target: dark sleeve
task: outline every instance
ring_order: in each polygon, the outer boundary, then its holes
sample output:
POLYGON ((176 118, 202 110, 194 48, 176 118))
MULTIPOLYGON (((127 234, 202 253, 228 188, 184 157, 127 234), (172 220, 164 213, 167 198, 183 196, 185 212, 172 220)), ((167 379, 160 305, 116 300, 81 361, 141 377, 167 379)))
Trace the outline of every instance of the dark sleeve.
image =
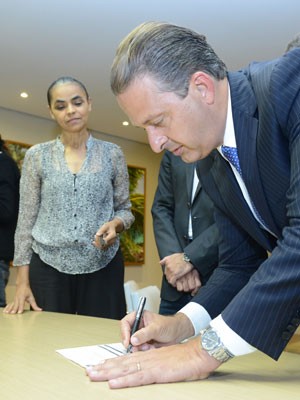
POLYGON ((19 171, 13 160, 3 153, 0 156, 0 216, 0 223, 7 223, 15 220, 18 208, 19 190, 19 171))
POLYGON ((219 236, 219 232, 215 221, 214 221, 207 227, 197 236, 194 239, 189 245, 184 248, 184 251, 190 259, 192 263, 199 273, 202 278, 208 278, 211 274, 218 264, 218 254, 219 236))
POLYGON ((163 157, 160 167, 158 181, 158 186, 156 191, 152 208, 153 227, 154 231, 155 239, 159 255, 161 259, 168 255, 169 255, 183 251, 177 236, 174 224, 174 213, 175 207, 174 203, 171 156, 167 151, 163 157))

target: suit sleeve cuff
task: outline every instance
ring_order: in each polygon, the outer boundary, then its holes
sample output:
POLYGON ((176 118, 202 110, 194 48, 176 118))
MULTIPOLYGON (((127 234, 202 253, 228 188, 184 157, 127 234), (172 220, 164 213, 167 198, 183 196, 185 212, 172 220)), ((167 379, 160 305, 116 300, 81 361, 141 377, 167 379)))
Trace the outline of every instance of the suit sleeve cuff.
POLYGON ((199 334, 202 329, 206 328, 209 324, 211 320, 211 318, 207 311, 202 306, 195 302, 191 301, 180 310, 179 312, 184 313, 190 320, 194 328, 194 334, 195 336, 199 334))
POLYGON ((210 325, 216 330, 222 342, 229 351, 235 356, 239 356, 248 354, 258 350, 252 346, 231 329, 224 321, 221 315, 212 320, 210 316, 206 310, 199 304, 194 302, 190 302, 179 311, 180 312, 185 314, 190 320, 194 328, 194 336, 198 335, 200 331, 210 325))
POLYGON ((210 326, 214 328, 217 332, 217 333, 225 347, 235 356, 239 356, 248 354, 258 350, 252 346, 231 329, 224 321, 221 315, 220 315, 214 319, 210 322, 210 326))

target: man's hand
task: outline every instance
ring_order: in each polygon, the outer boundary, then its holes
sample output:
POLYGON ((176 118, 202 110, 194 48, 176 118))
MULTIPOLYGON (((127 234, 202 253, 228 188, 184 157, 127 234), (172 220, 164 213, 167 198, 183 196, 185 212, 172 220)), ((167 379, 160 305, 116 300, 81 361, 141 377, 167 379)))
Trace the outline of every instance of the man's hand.
POLYGON ((137 386, 158 383, 162 383, 184 381, 188 381, 207 378, 211 372, 218 368, 220 362, 209 356, 207 352, 201 348, 200 339, 197 337, 183 344, 179 344, 167 347, 140 352, 112 359, 107 360, 102 364, 87 369, 87 374, 92 381, 108 381, 110 388, 120 388, 137 386))
POLYGON ((141 323, 141 327, 131 338, 130 335, 131 329, 133 325, 135 317, 135 313, 134 312, 127 315, 121 320, 121 329, 122 341, 125 347, 127 348, 130 342, 133 346, 133 351, 142 350, 170 345, 181 342, 181 341, 194 335, 194 329, 192 323, 185 314, 179 312, 173 316, 164 316, 145 310, 143 316, 141 323))
POLYGON ((192 264, 183 260, 183 253, 174 253, 174 254, 164 257, 160 262, 161 265, 164 266, 164 272, 166 277, 168 281, 172 286, 176 286, 176 281, 180 278, 187 274, 189 272, 194 268, 192 264))
POLYGON ((180 291, 188 292, 193 296, 197 293, 202 284, 201 283, 200 277, 198 272, 195 268, 193 270, 189 272, 182 277, 177 280, 176 283, 176 288, 179 292, 180 291))

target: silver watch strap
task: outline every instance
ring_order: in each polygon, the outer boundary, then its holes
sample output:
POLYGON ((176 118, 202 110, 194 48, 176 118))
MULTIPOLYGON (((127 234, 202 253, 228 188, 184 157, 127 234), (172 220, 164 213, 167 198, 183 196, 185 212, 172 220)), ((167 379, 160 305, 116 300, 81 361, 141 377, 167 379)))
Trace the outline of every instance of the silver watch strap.
POLYGON ((213 327, 209 326, 208 327, 200 332, 202 343, 202 348, 207 351, 209 355, 213 357, 217 360, 223 363, 234 357, 234 356, 225 346, 222 342, 217 332, 213 327))

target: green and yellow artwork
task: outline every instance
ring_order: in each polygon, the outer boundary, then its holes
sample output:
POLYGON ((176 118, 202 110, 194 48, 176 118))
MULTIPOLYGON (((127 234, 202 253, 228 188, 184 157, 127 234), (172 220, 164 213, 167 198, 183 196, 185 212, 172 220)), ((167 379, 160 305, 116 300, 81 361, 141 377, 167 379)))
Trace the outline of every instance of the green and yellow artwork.
POLYGON ((122 233, 120 237, 122 251, 126 265, 140 265, 144 263, 144 224, 145 202, 145 184, 146 172, 145 168, 132 166, 128 166, 129 179, 130 183, 129 187, 131 204, 132 204, 132 212, 135 218, 134 222, 130 229, 122 233))

